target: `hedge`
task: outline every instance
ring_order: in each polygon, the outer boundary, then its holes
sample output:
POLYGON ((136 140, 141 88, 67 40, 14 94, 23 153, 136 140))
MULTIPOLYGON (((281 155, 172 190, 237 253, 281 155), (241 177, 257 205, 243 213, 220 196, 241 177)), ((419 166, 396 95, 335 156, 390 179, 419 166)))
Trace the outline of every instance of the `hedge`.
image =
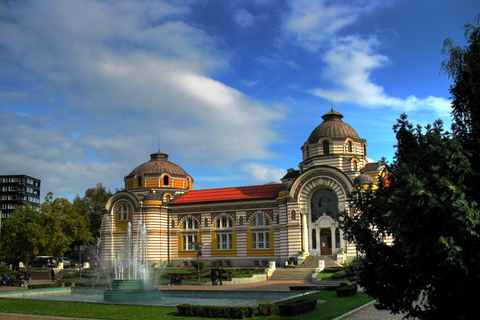
POLYGON ((250 318, 254 317, 255 313, 255 307, 233 306, 205 306, 197 305, 183 304, 177 306, 178 311, 180 316, 191 317, 221 318, 243 319, 250 318))
POLYGON ((355 295, 357 292, 357 285, 352 284, 352 285, 343 286, 339 288, 336 290, 337 296, 342 297, 346 297, 355 295))
POLYGON ((62 287, 62 283, 50 283, 46 284, 32 284, 28 285, 28 288, 31 289, 38 289, 49 288, 53 288, 62 287))
POLYGON ((258 305, 257 309, 260 315, 267 316, 267 317, 273 315, 274 313, 275 308, 275 304, 270 302, 263 302, 258 305))
MULTIPOLYGON (((92 282, 75 282, 75 287, 92 287, 92 282)), ((109 283, 97 283, 93 285, 93 287, 100 288, 108 288, 110 287, 109 283)))
POLYGON ((308 297, 301 297, 292 299, 279 303, 279 308, 281 315, 288 316, 295 316, 315 309, 317 302, 316 298, 308 297))

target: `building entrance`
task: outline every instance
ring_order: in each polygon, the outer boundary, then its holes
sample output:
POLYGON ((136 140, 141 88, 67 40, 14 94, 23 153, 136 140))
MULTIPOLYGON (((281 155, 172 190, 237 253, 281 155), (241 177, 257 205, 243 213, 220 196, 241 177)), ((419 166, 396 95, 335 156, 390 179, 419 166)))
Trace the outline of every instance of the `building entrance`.
POLYGON ((321 245, 320 251, 321 255, 331 255, 332 253, 332 238, 330 229, 329 228, 327 229, 321 229, 320 236, 320 247, 321 245))

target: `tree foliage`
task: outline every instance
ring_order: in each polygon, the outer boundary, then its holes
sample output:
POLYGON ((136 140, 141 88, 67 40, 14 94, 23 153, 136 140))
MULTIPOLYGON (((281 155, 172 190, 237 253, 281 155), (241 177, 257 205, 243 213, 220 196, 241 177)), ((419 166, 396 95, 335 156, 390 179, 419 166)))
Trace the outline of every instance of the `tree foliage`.
POLYGON ((92 243, 94 239, 89 229, 89 222, 88 217, 80 213, 70 201, 64 198, 53 198, 53 193, 48 193, 44 201, 40 206, 40 215, 42 219, 42 236, 39 245, 40 253, 57 256, 63 256, 69 254, 72 250, 74 245, 92 243))
POLYGON ((79 211, 80 212, 88 216, 90 224, 90 230, 94 238, 96 239, 100 237, 101 222, 102 216, 102 206, 107 199, 113 194, 103 186, 100 181, 96 186, 96 187, 87 189, 83 198, 77 195, 74 200, 74 204, 79 211))
MULTIPOLYGON (((473 146, 478 145, 480 138, 480 95, 479 91, 480 77, 480 27, 476 27, 472 24, 464 25, 465 37, 468 43, 468 46, 457 46, 451 38, 447 38, 444 42, 442 53, 446 53, 450 56, 442 63, 442 68, 449 76, 454 81, 449 90, 452 96, 452 112, 455 124, 454 131, 456 135, 472 142, 473 146)), ((478 26, 480 24, 480 14, 478 14, 475 20, 478 26)))
POLYGON ((10 217, 3 222, 2 226, 1 249, 2 247, 1 254, 2 260, 10 264, 15 264, 21 261, 27 264, 38 253, 38 244, 40 240, 42 227, 40 216, 36 210, 27 203, 26 205, 19 208, 12 213, 10 217))
POLYGON ((342 227, 347 240, 355 243, 361 259, 358 281, 368 294, 377 299, 379 307, 422 319, 475 319, 480 310, 477 300, 480 281, 480 218, 478 183, 480 179, 479 165, 477 159, 480 127, 479 114, 480 80, 480 29, 469 24, 465 28, 469 45, 463 48, 447 44, 443 49, 451 55, 442 67, 455 80, 451 88, 454 125, 451 133, 445 132, 440 120, 424 128, 413 126, 403 114, 394 127, 397 140, 395 157, 392 164, 386 163, 387 178, 381 180, 377 191, 360 189, 353 191, 350 199, 355 215, 343 214, 342 227), (392 239, 392 245, 386 245, 385 239, 392 239))
POLYGON ((16 264, 21 261, 26 265, 37 255, 42 255, 63 256, 70 255, 75 245, 87 245, 95 241, 90 231, 88 217, 80 213, 77 209, 69 200, 62 198, 54 198, 50 191, 40 205, 40 211, 38 212, 28 204, 17 209, 12 214, 2 225, 1 250, 1 258, 11 264, 16 264))

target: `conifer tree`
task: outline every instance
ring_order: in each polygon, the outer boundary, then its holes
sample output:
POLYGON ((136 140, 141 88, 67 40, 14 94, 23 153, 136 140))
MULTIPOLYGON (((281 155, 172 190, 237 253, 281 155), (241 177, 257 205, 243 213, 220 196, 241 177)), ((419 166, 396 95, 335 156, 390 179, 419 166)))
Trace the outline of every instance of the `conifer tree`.
POLYGON ((478 317, 480 306, 478 302, 480 283, 480 229, 479 190, 477 186, 480 182, 479 163, 477 159, 480 127, 479 115, 480 87, 480 28, 469 25, 465 26, 468 47, 455 47, 448 39, 443 50, 451 55, 443 65, 444 70, 455 80, 451 88, 454 125, 451 133, 445 132, 441 120, 424 128, 414 127, 403 114, 394 127, 397 139, 396 152, 392 164, 386 164, 387 177, 381 180, 377 190, 358 188, 351 195, 350 199, 354 214, 342 213, 342 227, 347 240, 356 244, 360 259, 358 282, 368 294, 377 299, 379 308, 423 319, 472 319, 478 317), (393 239, 392 246, 385 243, 385 239, 393 239))

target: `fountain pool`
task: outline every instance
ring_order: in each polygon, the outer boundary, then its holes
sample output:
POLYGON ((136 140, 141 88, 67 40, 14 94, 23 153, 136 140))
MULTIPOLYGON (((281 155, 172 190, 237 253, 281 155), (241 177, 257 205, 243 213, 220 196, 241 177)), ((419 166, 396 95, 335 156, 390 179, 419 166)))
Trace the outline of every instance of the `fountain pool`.
POLYGON ((39 289, 24 291, 4 292, 0 293, 0 298, 23 299, 76 302, 95 303, 100 303, 107 304, 111 303, 118 304, 158 306, 175 306, 186 303, 190 304, 201 305, 232 306, 252 306, 256 307, 260 302, 276 302, 281 300, 288 299, 305 294, 296 292, 269 292, 247 291, 206 291, 166 290, 161 290, 161 294, 159 298, 150 300, 120 300, 112 301, 104 300, 104 289, 86 288, 67 288, 39 289))

